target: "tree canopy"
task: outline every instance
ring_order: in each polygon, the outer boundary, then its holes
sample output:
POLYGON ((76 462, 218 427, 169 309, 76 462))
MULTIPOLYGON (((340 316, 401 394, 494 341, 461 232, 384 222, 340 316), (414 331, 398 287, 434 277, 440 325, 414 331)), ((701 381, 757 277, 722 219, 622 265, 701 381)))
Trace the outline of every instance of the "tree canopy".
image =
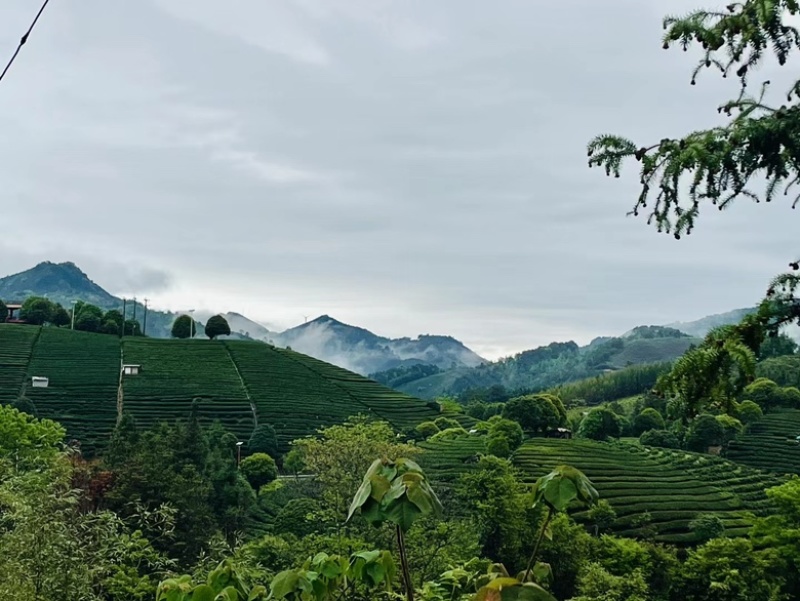
POLYGON ((171 331, 171 335, 173 338, 186 339, 192 337, 193 321, 189 315, 180 315, 173 323, 171 331))
MULTIPOLYGON (((692 233, 702 207, 714 206, 721 211, 731 206, 734 200, 744 197, 757 202, 771 202, 778 193, 791 197, 791 208, 797 208, 800 198, 800 120, 800 80, 795 81, 784 94, 785 102, 779 105, 767 100, 770 81, 752 84, 754 70, 771 55, 782 65, 800 48, 800 31, 789 22, 800 10, 799 0, 744 0, 728 4, 725 10, 696 10, 683 17, 668 16, 664 20, 663 48, 668 49, 676 44, 686 50, 695 43, 702 47, 703 55, 691 75, 692 86, 705 69, 717 70, 723 77, 736 76, 740 83, 738 96, 717 107, 717 112, 730 117, 727 124, 693 132, 677 138, 666 137, 656 143, 640 145, 622 136, 606 134, 597 136, 588 143, 589 167, 602 167, 608 175, 620 176, 623 162, 630 160, 640 163, 639 182, 642 190, 630 214, 646 213, 659 232, 671 233, 677 238, 692 233), (763 186, 759 193, 755 192, 761 181, 763 186)), ((800 276, 790 271, 776 277, 770 285, 759 313, 759 325, 774 332, 785 323, 800 320, 800 301, 794 295, 800 284, 800 276)), ((794 272, 800 269, 800 260, 789 263, 794 272)))
POLYGON ((221 335, 230 335, 231 333, 230 327, 226 319, 221 315, 214 315, 208 319, 205 328, 206 335, 211 339, 213 339, 221 335))

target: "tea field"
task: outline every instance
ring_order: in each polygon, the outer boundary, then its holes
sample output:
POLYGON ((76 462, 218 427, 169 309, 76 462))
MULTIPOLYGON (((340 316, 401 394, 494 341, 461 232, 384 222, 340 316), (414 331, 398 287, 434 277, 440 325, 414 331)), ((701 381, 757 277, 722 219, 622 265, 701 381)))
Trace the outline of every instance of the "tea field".
MULTIPOLYGON (((586 440, 567 440, 536 438, 527 441, 514 454, 512 461, 522 474, 525 481, 531 484, 561 463, 572 465, 583 471, 594 483, 601 497, 612 505, 617 514, 613 529, 616 534, 627 536, 641 536, 648 526, 654 529, 657 541, 689 544, 696 538, 689 526, 690 521, 700 514, 709 513, 719 516, 724 524, 728 535, 745 534, 753 519, 747 514, 763 515, 772 511, 763 489, 782 483, 781 476, 760 471, 713 456, 643 447, 634 442, 603 443, 586 440)), ((472 469, 474 457, 482 449, 479 437, 463 437, 457 440, 422 443, 427 452, 421 461, 431 473, 432 478, 446 486, 465 470, 472 469)), ((580 520, 587 520, 586 511, 577 511, 574 516, 580 520)))
POLYGON ((119 380, 120 352, 119 338, 54 328, 42 328, 34 345, 27 371, 28 381, 25 394, 36 406, 39 417, 52 419, 62 424, 67 430, 68 436, 79 440, 83 451, 91 455, 107 440, 116 423, 117 413, 117 395, 119 380), (31 376, 44 376, 49 378, 49 386, 45 388, 35 388, 30 385, 31 376))
POLYGON ((248 397, 225 345, 219 341, 197 340, 168 340, 141 338, 125 338, 122 344, 123 363, 141 365, 141 372, 137 375, 123 375, 123 408, 134 416, 139 424, 149 425, 158 421, 184 418, 190 413, 193 401, 197 400, 199 414, 203 421, 219 420, 225 427, 241 438, 247 439, 254 428, 254 416, 248 397))
POLYGON ((271 424, 275 428, 282 446, 296 438, 310 434, 320 427, 342 422, 351 416, 360 413, 387 420, 399 429, 410 427, 422 421, 436 417, 439 412, 424 402, 394 391, 358 375, 298 353, 249 341, 226 341, 225 343, 254 404, 259 421, 271 424))
POLYGON ((0 402, 11 403, 24 393, 34 402, 40 415, 59 421, 68 429, 68 436, 81 440, 84 450, 93 453, 106 441, 116 421, 119 391, 123 409, 132 413, 141 424, 187 417, 195 400, 204 420, 217 419, 243 440, 247 440, 257 422, 273 425, 285 450, 289 441, 360 413, 388 420, 396 429, 405 429, 439 416, 438 406, 394 391, 365 378, 298 353, 248 341, 171 340, 142 338, 119 338, 55 328, 0 324, 0 402), (31 388, 30 377, 43 375, 51 380, 48 388, 31 388), (120 376, 123 363, 141 365, 140 374, 120 376))
POLYGON ((788 474, 800 474, 800 444, 796 439, 800 434, 800 410, 787 410, 767 414, 758 422, 750 426, 750 430, 738 440, 731 443, 726 456, 731 460, 764 470, 788 474))
POLYGON ((33 346, 39 333, 39 329, 5 324, 0 329, 0 403, 11 403, 19 397, 26 376, 28 363, 29 363, 33 346))

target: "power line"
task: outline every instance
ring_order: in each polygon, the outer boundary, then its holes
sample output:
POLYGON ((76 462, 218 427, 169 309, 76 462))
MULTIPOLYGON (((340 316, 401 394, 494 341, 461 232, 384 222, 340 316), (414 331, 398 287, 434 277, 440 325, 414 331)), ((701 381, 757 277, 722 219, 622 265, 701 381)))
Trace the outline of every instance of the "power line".
POLYGON ((0 76, 0 82, 2 80, 16 59, 20 51, 27 41, 29 36, 48 4, 50 0, 45 0, 39 11, 28 29, 21 39, 14 53, 0 76))

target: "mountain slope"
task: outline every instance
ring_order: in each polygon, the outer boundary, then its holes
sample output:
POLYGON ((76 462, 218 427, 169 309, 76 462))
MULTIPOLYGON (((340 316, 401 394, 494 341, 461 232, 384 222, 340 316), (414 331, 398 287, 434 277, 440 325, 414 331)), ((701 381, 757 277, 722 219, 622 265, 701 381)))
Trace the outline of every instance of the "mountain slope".
POLYGON ((371 374, 407 364, 427 364, 442 368, 457 366, 474 367, 485 361, 453 337, 422 335, 415 339, 408 338, 392 339, 379 336, 366 329, 342 323, 326 314, 316 319, 271 336, 275 343, 362 374, 371 374))
POLYGON ((105 309, 115 309, 122 302, 94 282, 72 262, 61 263, 43 262, 26 271, 0 278, 0 298, 10 301, 23 302, 28 296, 45 296, 51 300, 69 308, 73 300, 82 300, 105 309))
MULTIPOLYGON (((74 301, 81 300, 107 310, 115 309, 123 312, 123 300, 109 293, 93 281, 72 262, 57 263, 43 262, 23 272, 0 278, 0 300, 21 302, 30 296, 43 296, 69 309, 74 301)), ((147 336, 168 337, 176 314, 151 310, 147 311, 146 324, 144 324, 145 309, 141 302, 128 301, 124 306, 127 319, 136 319, 146 327, 147 336)))
POLYGON ((710 315, 694 321, 673 323, 666 326, 677 329, 687 334, 700 338, 704 337, 710 330, 716 327, 724 325, 736 324, 747 315, 754 312, 758 309, 754 307, 737 309, 719 314, 710 315))
POLYGON ((411 373, 411 369, 372 374, 376 380, 412 395, 430 399, 445 395, 459 396, 471 390, 502 387, 508 391, 543 390, 574 381, 599 375, 608 371, 621 369, 627 366, 671 361, 682 355, 692 344, 696 344, 700 340, 673 329, 659 326, 640 326, 620 337, 604 337, 595 339, 588 346, 580 347, 574 342, 557 342, 472 368, 460 368, 445 370, 418 378, 406 378, 404 373, 411 373))
MULTIPOLYGON (((478 365, 484 360, 454 338, 444 336, 420 336, 416 338, 389 339, 375 334, 365 329, 342 323, 326 315, 282 332, 274 331, 274 326, 256 322, 238 313, 222 313, 228 321, 232 332, 231 339, 252 339, 284 347, 288 346, 303 353, 364 375, 407 364, 428 364, 443 368, 478 365)), ((43 262, 26 271, 0 279, 0 299, 8 301, 21 301, 30 296, 44 296, 69 308, 74 300, 82 300, 106 309, 123 309, 123 301, 103 289, 72 263, 43 262)), ((148 310, 146 335, 168 339, 176 313, 148 310)), ((145 321, 142 303, 127 303, 127 317, 145 321)), ((194 318, 203 320, 211 315, 198 312, 194 318)), ((202 335, 202 326, 198 324, 198 333, 202 335)))
POLYGON ((36 405, 39 416, 57 420, 67 428, 69 436, 80 439, 84 452, 91 454, 106 445, 120 408, 131 413, 141 425, 187 417, 195 399, 203 419, 217 419, 245 442, 256 424, 272 424, 284 449, 289 441, 360 413, 387 420, 400 430, 437 417, 439 407, 387 388, 358 375, 307 356, 254 341, 164 340, 149 338, 125 338, 46 327, 0 324, 0 401, 8 403, 24 395, 36 405), (121 364, 141 365, 140 374, 123 376, 119 406, 118 398, 121 364), (30 386, 32 376, 49 377, 48 388, 30 386))

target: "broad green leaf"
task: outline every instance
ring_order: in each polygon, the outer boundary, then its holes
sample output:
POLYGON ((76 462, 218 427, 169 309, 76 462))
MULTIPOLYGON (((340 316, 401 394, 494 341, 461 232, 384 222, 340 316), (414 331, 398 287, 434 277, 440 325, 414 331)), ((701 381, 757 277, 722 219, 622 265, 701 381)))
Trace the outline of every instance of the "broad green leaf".
POLYGON ((365 574, 369 577, 371 586, 379 585, 384 579, 386 574, 384 568, 380 564, 376 563, 370 563, 365 566, 365 574))
POLYGON ((385 515, 389 521, 399 526, 403 532, 407 532, 415 521, 421 514, 420 510, 412 503, 406 499, 400 498, 390 504, 385 510, 385 515))
POLYGON ((381 502, 384 496, 392 486, 391 482, 382 475, 380 474, 373 475, 370 480, 371 486, 371 496, 375 501, 381 502))
POLYGON ((551 594, 541 587, 532 583, 521 584, 517 579, 511 578, 498 578, 488 584, 480 589, 473 599, 475 601, 557 601, 551 594))
POLYGON ((324 582, 315 579, 312 583, 312 587, 311 591, 314 597, 317 601, 321 601, 325 599, 327 595, 328 590, 324 582))
POLYGON ((406 458, 402 458, 397 461, 407 470, 421 473, 423 472, 422 468, 415 462, 413 460, 406 458))
POLYGON ((239 601, 239 591, 232 585, 227 587, 223 590, 215 597, 215 601, 239 601))
POLYGON ((433 502, 429 495, 422 488, 419 484, 413 483, 408 486, 407 495, 408 500, 415 504, 423 515, 428 515, 434 513, 435 510, 433 502))
POLYGON ((499 577, 487 584, 485 588, 493 590, 500 590, 507 587, 519 585, 520 581, 515 578, 507 577, 499 577))
POLYGON ((384 463, 382 459, 375 459, 368 469, 365 475, 365 479, 368 479, 382 470, 384 466, 384 463))
POLYGON ((370 498, 371 490, 371 482, 369 477, 365 476, 351 503, 346 521, 350 520, 357 509, 363 506, 366 501, 370 498))
POLYGON ((391 488, 384 496, 382 500, 382 505, 384 508, 403 496, 406 492, 406 486, 402 480, 403 479, 399 479, 394 482, 391 488))
POLYGON ((267 589, 262 585, 257 585, 251 590, 248 596, 247 601, 257 601, 261 600, 266 599, 267 595, 267 589))
POLYGON ((364 551, 358 552, 354 554, 354 558, 358 558, 362 559, 367 562, 371 562, 377 560, 380 556, 380 551, 376 550, 370 551, 364 551))
POLYGON ((532 574, 535 582, 539 584, 549 584, 552 580, 553 577, 551 565, 549 563, 537 561, 532 570, 532 574))
POLYGON ((371 498, 361 507, 361 515, 367 522, 374 526, 378 526, 386 519, 378 502, 371 498))
POLYGON ((206 584, 201 584, 194 589, 191 595, 191 601, 215 601, 216 595, 215 591, 210 585, 206 584))
POLYGON ((396 477, 398 472, 397 468, 395 464, 391 462, 382 462, 379 470, 376 471, 376 475, 380 475, 389 481, 392 481, 396 477))
POLYGON ((563 478, 553 478, 547 485, 544 491, 544 497, 546 501, 558 511, 564 511, 568 506, 577 496, 577 489, 575 485, 571 480, 563 478))
POLYGON ((283 598, 297 589, 300 580, 300 576, 296 570, 286 570, 277 574, 270 584, 270 596, 279 599, 283 598))

